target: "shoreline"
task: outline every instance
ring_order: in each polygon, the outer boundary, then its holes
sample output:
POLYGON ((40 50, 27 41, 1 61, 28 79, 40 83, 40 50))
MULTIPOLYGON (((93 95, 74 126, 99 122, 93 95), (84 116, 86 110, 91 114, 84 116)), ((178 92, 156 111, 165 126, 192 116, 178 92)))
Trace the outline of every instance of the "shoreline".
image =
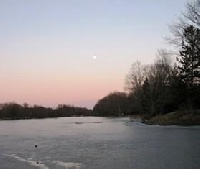
MULTIPOLYGON (((121 117, 129 117, 131 122, 139 122, 143 123, 147 125, 160 125, 167 126, 171 125, 188 126, 200 125, 200 110, 185 110, 183 111, 172 112, 162 115, 151 116, 149 115, 134 115, 116 116, 112 116, 112 118, 121 117)), ((92 117, 90 116, 63 116, 59 117, 53 116, 55 117, 41 117, 39 118, 35 117, 29 118, 31 117, 12 118, 0 118, 0 121, 5 121, 22 120, 41 119, 53 118, 72 117, 92 117)), ((95 117, 111 117, 109 116, 92 116, 95 117)))
POLYGON ((200 125, 200 110, 183 110, 185 111, 180 111, 168 113, 163 115, 151 116, 145 116, 141 117, 142 123, 149 125, 174 125, 187 126, 200 125))

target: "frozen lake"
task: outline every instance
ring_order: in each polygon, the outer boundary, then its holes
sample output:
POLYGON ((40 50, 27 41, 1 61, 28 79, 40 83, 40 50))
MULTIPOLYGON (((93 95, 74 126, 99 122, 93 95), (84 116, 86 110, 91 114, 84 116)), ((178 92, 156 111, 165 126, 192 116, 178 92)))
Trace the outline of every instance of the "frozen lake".
POLYGON ((151 126, 143 124, 139 122, 132 122, 128 117, 122 118, 85 117, 65 117, 67 118, 42 119, 26 120, 0 121, 0 169, 10 169, 14 168, 21 169, 33 168, 50 169, 200 169, 200 164, 199 156, 200 154, 200 126, 185 127, 181 126, 151 126))

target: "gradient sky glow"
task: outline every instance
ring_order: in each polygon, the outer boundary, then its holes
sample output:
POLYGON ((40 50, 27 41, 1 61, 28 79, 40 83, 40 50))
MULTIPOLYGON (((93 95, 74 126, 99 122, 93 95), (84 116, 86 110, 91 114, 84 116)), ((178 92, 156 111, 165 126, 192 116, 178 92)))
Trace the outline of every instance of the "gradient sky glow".
POLYGON ((125 75, 127 74, 131 65, 134 61, 139 60, 144 63, 150 63, 154 60, 157 49, 161 47, 165 46, 163 38, 169 33, 167 26, 177 19, 184 7, 186 0, 1 0, 0 3, 0 92, 0 103, 9 102, 13 101, 21 104, 26 102, 32 105, 35 104, 54 107, 59 103, 70 104, 92 108, 96 101, 110 92, 116 91, 123 91, 125 75), (93 56, 98 56, 94 60, 93 56))

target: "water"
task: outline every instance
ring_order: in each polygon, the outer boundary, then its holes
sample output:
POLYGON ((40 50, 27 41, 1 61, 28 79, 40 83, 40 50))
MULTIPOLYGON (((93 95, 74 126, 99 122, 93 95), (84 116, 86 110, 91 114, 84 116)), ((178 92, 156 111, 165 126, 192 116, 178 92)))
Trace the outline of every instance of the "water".
POLYGON ((31 120, 0 121, 0 169, 28 169, 26 168, 34 169, 200 169, 200 163, 199 156, 200 154, 200 126, 187 127, 175 126, 153 126, 145 125, 139 122, 131 122, 129 118, 112 118, 90 117, 71 117, 67 118, 63 118, 31 120), (38 147, 34 148, 36 144, 38 147))

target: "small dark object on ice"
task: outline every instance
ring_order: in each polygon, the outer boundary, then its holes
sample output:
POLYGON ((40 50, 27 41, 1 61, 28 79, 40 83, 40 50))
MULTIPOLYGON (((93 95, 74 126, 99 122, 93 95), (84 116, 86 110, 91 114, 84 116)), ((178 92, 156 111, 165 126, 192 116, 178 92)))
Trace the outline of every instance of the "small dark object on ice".
POLYGON ((35 148, 39 147, 37 146, 39 145, 35 144, 35 148))

